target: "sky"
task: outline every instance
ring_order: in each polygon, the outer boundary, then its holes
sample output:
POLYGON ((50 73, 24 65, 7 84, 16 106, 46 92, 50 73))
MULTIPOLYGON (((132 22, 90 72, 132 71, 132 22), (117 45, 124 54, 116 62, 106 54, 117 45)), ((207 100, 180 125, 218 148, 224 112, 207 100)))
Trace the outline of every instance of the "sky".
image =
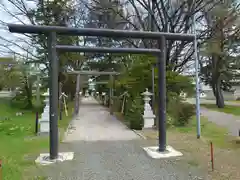
MULTIPOLYGON (((17 19, 12 17, 6 10, 11 11, 9 12, 14 13, 18 12, 16 8, 7 1, 9 0, 0 0, 0 16, 2 21, 0 24, 0 56, 4 56, 10 53, 11 54, 13 54, 10 49, 11 49, 18 53, 22 54, 26 54, 26 52, 21 48, 17 47, 17 46, 12 44, 11 41, 17 44, 17 45, 26 49, 30 49, 26 46, 26 43, 24 43, 23 44, 22 39, 26 41, 28 40, 26 37, 26 36, 20 34, 12 33, 9 32, 5 23, 21 23, 17 19), (5 52, 7 53, 3 53, 3 51, 5 52), (6 39, 7 41, 3 40, 6 39), (6 42, 9 41, 11 42, 6 42)), ((28 23, 28 21, 26 17, 22 16, 18 16, 24 23, 28 23)), ((27 2, 27 0, 23 0, 26 1, 28 6, 31 7, 33 7, 33 3, 31 2, 27 2)))
MULTIPOLYGON (((20 34, 12 33, 9 32, 6 25, 1 22, 0 23, 0 57, 3 56, 13 55, 13 53, 9 48, 20 54, 26 55, 26 51, 21 48, 17 47, 19 46, 22 47, 26 49, 30 49, 29 48, 26 44, 26 43, 21 42, 20 38, 26 40, 27 40, 26 36, 20 34), (13 42, 17 43, 18 46, 14 45, 9 42, 6 42, 3 38, 13 42)), ((14 6, 6 0, 0 0, 0 16, 3 22, 6 23, 22 23, 18 20, 14 18, 7 12, 6 13, 6 9, 12 13, 20 12, 14 6)), ((26 4, 27 2, 27 6, 33 8, 34 6, 34 0, 23 0, 26 4)), ((22 21, 27 24, 28 24, 28 22, 27 18, 23 16, 21 17, 19 16, 21 20, 22 21)))

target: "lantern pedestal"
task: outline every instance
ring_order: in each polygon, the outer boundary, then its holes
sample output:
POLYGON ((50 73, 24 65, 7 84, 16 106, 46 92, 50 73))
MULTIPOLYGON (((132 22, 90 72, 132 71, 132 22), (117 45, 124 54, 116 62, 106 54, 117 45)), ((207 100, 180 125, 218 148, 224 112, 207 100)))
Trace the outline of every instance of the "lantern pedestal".
POLYGON ((45 96, 45 100, 43 101, 47 104, 46 105, 39 121, 40 126, 40 130, 39 133, 42 134, 48 134, 50 132, 50 128, 48 127, 50 127, 49 112, 49 90, 48 88, 47 92, 46 92, 42 95, 45 96))
POLYGON ((142 94, 144 97, 144 99, 143 99, 145 103, 144 104, 144 115, 143 113, 144 124, 143 128, 152 128, 154 125, 154 120, 156 116, 154 115, 151 107, 149 101, 150 103, 151 98, 149 97, 152 96, 152 93, 149 92, 147 88, 146 91, 143 93, 142 94))

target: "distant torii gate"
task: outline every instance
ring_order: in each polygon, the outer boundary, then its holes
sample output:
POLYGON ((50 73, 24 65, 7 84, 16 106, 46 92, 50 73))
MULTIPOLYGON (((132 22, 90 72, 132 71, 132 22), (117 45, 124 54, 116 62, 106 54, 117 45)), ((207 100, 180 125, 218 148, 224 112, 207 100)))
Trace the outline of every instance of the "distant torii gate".
MULTIPOLYGON (((80 87, 80 79, 81 75, 99 75, 97 76, 104 75, 109 75, 110 82, 112 83, 112 87, 114 82, 114 77, 112 76, 120 74, 117 72, 109 72, 99 71, 101 72, 97 71, 71 71, 67 73, 70 74, 77 74, 76 88, 75 101, 75 110, 74 115, 77 115, 79 112, 79 103, 80 99, 79 94, 81 88, 80 87)), ((113 94, 113 90, 111 87, 109 91, 110 97, 110 101, 109 106, 110 110, 110 114, 113 114, 113 110, 112 106, 113 102, 112 101, 113 94)))
POLYGON ((159 141, 159 151, 162 152, 166 151, 166 40, 177 41, 183 41, 194 42, 196 35, 192 34, 171 33, 163 32, 136 31, 122 30, 108 29, 86 28, 77 28, 54 26, 42 26, 30 25, 8 24, 9 30, 11 32, 20 33, 43 34, 48 37, 48 45, 47 43, 48 50, 49 66, 50 64, 49 74, 51 79, 50 88, 50 159, 53 160, 58 158, 58 87, 58 65, 57 50, 61 51, 76 52, 86 52, 109 53, 121 53, 144 54, 153 54, 157 56, 158 77, 158 101, 159 141), (57 45, 57 34, 61 35, 76 36, 93 36, 113 38, 124 38, 147 39, 157 40, 158 42, 159 49, 137 48, 118 48, 96 47, 84 47, 64 45, 57 45))

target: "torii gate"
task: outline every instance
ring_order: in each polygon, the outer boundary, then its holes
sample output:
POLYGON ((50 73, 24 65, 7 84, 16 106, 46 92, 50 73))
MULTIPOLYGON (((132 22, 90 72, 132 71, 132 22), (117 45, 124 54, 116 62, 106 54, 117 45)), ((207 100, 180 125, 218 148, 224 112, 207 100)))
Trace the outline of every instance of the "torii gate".
MULTIPOLYGON (((109 75, 110 83, 111 81, 113 87, 114 79, 114 75, 118 75, 120 73, 116 72, 109 72, 99 71, 101 72, 97 71, 71 71, 67 73, 70 74, 77 74, 76 88, 75 101, 75 113, 73 114, 77 115, 79 111, 79 102, 80 98, 79 97, 79 93, 81 88, 80 87, 80 79, 81 75, 99 75, 97 76, 104 75, 109 75)), ((110 110, 110 114, 113 114, 113 110, 112 106, 113 102, 112 101, 113 94, 113 90, 111 87, 109 91, 110 97, 110 102, 109 106, 110 110)))
POLYGON ((156 55, 157 59, 158 75, 158 101, 159 141, 159 146, 158 150, 162 152, 166 151, 166 40, 177 41, 183 41, 194 42, 196 35, 194 34, 186 34, 176 33, 160 32, 138 31, 108 29, 86 28, 77 28, 54 26, 42 26, 30 25, 8 24, 9 30, 11 32, 20 33, 43 34, 48 37, 48 54, 50 69, 49 74, 51 78, 50 89, 50 159, 53 160, 58 158, 58 87, 58 64, 57 51, 80 52, 87 52, 110 53, 120 53, 149 54, 156 55), (80 36, 93 36, 115 38, 124 38, 147 39, 157 40, 158 42, 159 49, 139 48, 118 48, 98 47, 94 47, 61 45, 57 45, 57 35, 80 36))

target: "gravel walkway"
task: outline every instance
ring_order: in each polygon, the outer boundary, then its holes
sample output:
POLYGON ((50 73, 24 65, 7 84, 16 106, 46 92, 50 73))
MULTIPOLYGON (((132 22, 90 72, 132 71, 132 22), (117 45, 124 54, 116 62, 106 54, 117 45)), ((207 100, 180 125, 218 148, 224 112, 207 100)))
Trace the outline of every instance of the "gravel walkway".
MULTIPOLYGON (((215 100, 211 100, 200 98, 200 104, 216 104, 216 101, 215 100)), ((224 105, 236 106, 240 106, 240 102, 228 101, 223 102, 226 104, 224 105)), ((190 98, 186 99, 186 103, 187 102, 191 104, 196 104, 196 102, 195 98, 190 98)))
MULTIPOLYGON (((205 117, 210 121, 218 125, 228 129, 229 133, 229 135, 234 136, 239 136, 240 124, 240 116, 236 116, 231 114, 228 114, 223 112, 215 111, 210 109, 204 108, 206 107, 201 107, 201 115, 205 117)), ((210 100, 202 99, 201 97, 200 102, 202 104, 214 104, 216 103, 215 100, 210 100)), ((240 106, 240 105, 240 103, 238 102, 225 101, 225 105, 235 106, 239 106, 240 106)), ((195 100, 194 98, 190 98, 185 101, 191 104, 195 104, 195 100)), ((240 107, 239 107, 239 111, 240 109, 240 107)))
POLYGON ((207 109, 208 108, 201 107, 201 115, 205 117, 210 121, 220 126, 224 127, 228 129, 230 135, 235 136, 239 136, 240 124, 240 117, 234 115, 216 111, 207 109))
POLYGON ((199 167, 191 165, 180 160, 185 157, 184 156, 180 158, 157 160, 152 159, 147 156, 142 147, 155 145, 156 141, 148 141, 142 139, 132 131, 111 116, 105 108, 97 104, 95 100, 91 98, 86 99, 82 99, 79 115, 72 123, 73 127, 66 136, 64 143, 61 144, 60 149, 62 151, 72 151, 75 153, 74 160, 41 167, 41 176, 47 176, 52 180, 71 180, 75 179, 84 180, 188 180, 207 179, 206 176, 202 177, 203 172, 200 172, 199 167))
POLYGON ((139 135, 138 137, 134 132, 130 130, 124 125, 119 121, 118 121, 112 117, 105 107, 99 105, 97 101, 91 97, 87 98, 83 98, 81 104, 82 104, 79 110, 79 115, 76 119, 72 121, 71 125, 71 129, 67 134, 64 139, 64 142, 81 141, 92 141, 111 140, 109 141, 116 140, 126 140, 139 139, 139 135))

